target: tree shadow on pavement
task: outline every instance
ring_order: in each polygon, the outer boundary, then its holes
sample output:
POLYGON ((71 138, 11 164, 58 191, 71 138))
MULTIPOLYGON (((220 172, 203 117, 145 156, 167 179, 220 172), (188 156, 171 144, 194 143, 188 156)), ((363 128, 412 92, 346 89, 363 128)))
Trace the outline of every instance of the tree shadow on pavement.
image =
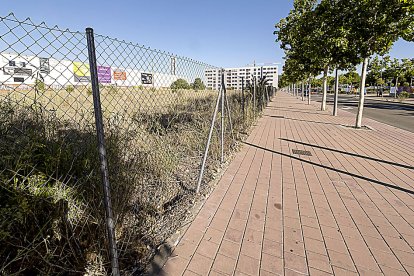
POLYGON ((330 170, 343 174, 349 175, 349 176, 361 179, 380 185, 393 189, 408 193, 414 195, 414 191, 401 187, 391 184, 380 181, 363 176, 359 175, 349 172, 337 169, 321 164, 320 164, 288 154, 276 151, 253 144, 246 142, 244 142, 244 144, 263 150, 286 157, 290 158, 306 163, 326 169, 330 170))
MULTIPOLYGON (((318 121, 307 120, 291 118, 287 117, 282 117, 287 120, 291 120, 303 122, 315 123, 320 124, 330 125, 341 126, 345 126, 342 124, 330 123, 318 121)), ((267 117, 278 118, 282 118, 281 116, 269 115, 263 115, 267 117)))
POLYGON ((325 150, 327 150, 335 152, 361 158, 370 160, 387 164, 395 166, 398 166, 409 169, 414 169, 414 167, 409 165, 397 163, 392 161, 385 160, 372 157, 344 151, 336 149, 321 146, 313 144, 303 142, 289 139, 285 138, 279 138, 279 139, 284 141, 291 142, 299 144, 317 148, 325 150))
POLYGON ((297 113, 302 113, 306 114, 319 115, 327 116, 331 116, 333 115, 322 113, 311 112, 307 112, 297 109, 282 108, 272 107, 268 107, 266 108, 271 109, 283 111, 289 111, 297 113))

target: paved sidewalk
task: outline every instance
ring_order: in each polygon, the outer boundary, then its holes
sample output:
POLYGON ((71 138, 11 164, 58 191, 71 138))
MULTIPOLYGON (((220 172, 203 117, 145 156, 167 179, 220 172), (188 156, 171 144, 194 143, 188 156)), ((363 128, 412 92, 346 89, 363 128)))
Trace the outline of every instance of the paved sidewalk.
POLYGON ((341 125, 354 125, 355 115, 339 109, 339 117, 332 117, 329 112, 319 111, 319 103, 308 104, 284 93, 278 93, 264 113, 241 150, 228 167, 217 186, 177 245, 163 268, 162 275, 341 275, 414 275, 414 133, 409 132, 368 119, 362 122, 372 128, 359 130, 341 125), (293 150, 309 151, 312 156, 295 154, 293 150))

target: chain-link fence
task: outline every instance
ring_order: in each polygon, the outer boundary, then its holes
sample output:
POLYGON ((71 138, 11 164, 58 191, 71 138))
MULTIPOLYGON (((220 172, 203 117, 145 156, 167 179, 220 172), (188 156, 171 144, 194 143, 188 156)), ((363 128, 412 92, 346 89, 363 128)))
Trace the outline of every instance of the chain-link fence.
POLYGON ((143 272, 159 245, 191 218, 191 207, 210 192, 212 180, 218 175, 222 156, 220 127, 212 128, 210 149, 205 160, 205 169, 198 194, 197 188, 203 156, 212 125, 219 125, 223 117, 223 152, 228 156, 237 146, 237 142, 247 131, 255 116, 269 100, 274 91, 261 80, 242 91, 226 91, 226 116, 220 116, 211 124, 220 92, 205 87, 206 71, 219 69, 209 65, 135 44, 87 32, 75 32, 32 22, 29 18, 21 22, 12 14, 0 19, 0 274, 53 274, 65 272, 76 274, 117 274, 117 265, 122 272, 138 274, 143 272))

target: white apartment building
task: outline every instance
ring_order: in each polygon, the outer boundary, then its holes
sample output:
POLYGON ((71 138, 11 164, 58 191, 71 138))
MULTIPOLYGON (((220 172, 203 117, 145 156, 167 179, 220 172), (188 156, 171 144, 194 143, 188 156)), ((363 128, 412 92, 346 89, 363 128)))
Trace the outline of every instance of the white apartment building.
MULTIPOLYGON (((278 88, 278 65, 269 65, 257 66, 252 65, 250 66, 234 68, 225 68, 225 84, 228 89, 231 88, 239 90, 242 88, 242 81, 245 87, 247 82, 251 82, 254 76, 258 80, 263 76, 268 80, 267 84, 273 87, 278 88)), ((220 69, 214 69, 210 70, 206 70, 205 75, 206 83, 206 87, 217 90, 221 87, 221 80, 220 69)))

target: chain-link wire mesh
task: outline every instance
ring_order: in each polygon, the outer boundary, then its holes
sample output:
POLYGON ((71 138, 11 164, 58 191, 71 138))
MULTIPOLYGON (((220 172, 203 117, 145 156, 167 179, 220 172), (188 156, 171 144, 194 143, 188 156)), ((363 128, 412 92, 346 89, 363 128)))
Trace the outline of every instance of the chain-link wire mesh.
MULTIPOLYGON (((20 22, 14 15, 0 17, 0 205, 0 274, 23 273, 55 274, 63 271, 75 273, 106 274, 110 271, 108 247, 99 164, 87 43, 84 32, 75 32, 32 22, 29 18, 20 22)), ((212 179, 218 177, 220 165, 220 127, 214 129, 205 173, 199 195, 195 192, 203 153, 205 148, 218 91, 205 88, 206 72, 219 69, 204 63, 101 35, 95 35, 97 68, 107 153, 120 266, 125 273, 142 273, 159 245, 191 218, 191 207, 210 192, 212 179)), ((245 94, 238 91, 227 91, 234 132, 238 141, 253 121, 252 86, 246 86, 245 94)), ((224 152, 229 156, 237 144, 230 133, 229 118, 226 116, 224 152)), ((257 85, 257 109, 261 110, 274 91, 257 85)))

